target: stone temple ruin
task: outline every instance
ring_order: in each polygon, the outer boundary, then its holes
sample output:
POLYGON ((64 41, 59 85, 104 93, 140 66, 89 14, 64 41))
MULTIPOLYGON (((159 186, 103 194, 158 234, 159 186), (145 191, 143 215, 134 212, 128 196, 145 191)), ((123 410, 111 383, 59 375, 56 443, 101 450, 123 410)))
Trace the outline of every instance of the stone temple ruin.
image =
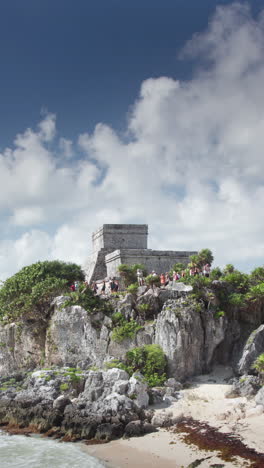
POLYGON ((119 277, 118 268, 119 264, 133 264, 140 263, 144 265, 148 273, 155 270, 157 274, 163 273, 169 271, 175 263, 180 262, 186 264, 189 262, 189 257, 198 252, 192 251, 162 251, 147 249, 148 225, 130 224, 105 224, 92 234, 93 252, 84 268, 88 282, 100 280, 107 278, 119 277))

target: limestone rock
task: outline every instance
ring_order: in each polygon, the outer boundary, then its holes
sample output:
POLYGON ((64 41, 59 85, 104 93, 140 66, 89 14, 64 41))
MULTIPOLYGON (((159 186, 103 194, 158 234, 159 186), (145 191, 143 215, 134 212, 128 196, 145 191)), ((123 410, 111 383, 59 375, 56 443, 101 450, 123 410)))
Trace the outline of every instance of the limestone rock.
POLYGON ((258 405, 262 405, 264 408, 264 387, 263 385, 261 389, 260 389, 256 395, 255 400, 256 404, 258 405))
POLYGON ((243 352, 238 364, 238 374, 248 374, 252 373, 252 365, 258 356, 262 353, 264 353, 264 323, 251 333, 249 337, 243 350, 243 352))
POLYGON ((215 349, 224 340, 226 324, 225 317, 216 318, 212 312, 207 310, 201 309, 200 305, 186 298, 180 298, 175 300, 170 300, 165 303, 162 310, 157 319, 156 328, 155 343, 160 345, 164 351, 167 357, 169 374, 178 380, 182 381, 190 376, 204 372, 209 370, 213 359, 215 349))
POLYGON ((247 397, 249 398, 255 395, 258 391, 260 387, 260 382, 258 377, 254 376, 251 376, 245 375, 238 379, 235 379, 231 388, 225 395, 226 398, 234 398, 242 396, 243 397, 247 397))
MULTIPOLYGON (((46 359, 46 365, 56 365, 74 367, 80 362, 90 362, 90 365, 94 365, 101 366, 106 356, 110 331, 106 326, 102 326, 99 334, 97 328, 93 324, 92 318, 81 306, 72 306, 64 308, 56 307, 52 316, 48 327, 45 351, 46 359)), ((61 303, 63 298, 59 298, 61 303)))
POLYGON ((121 313, 126 319, 127 320, 133 319, 135 318, 135 314, 134 310, 135 306, 135 300, 132 294, 131 293, 127 293, 124 298, 117 302, 117 311, 121 313))
POLYGON ((128 396, 133 399, 138 408, 145 408, 148 406, 149 400, 149 396, 147 390, 147 385, 144 381, 144 377, 138 372, 133 374, 133 376, 129 379, 128 390, 128 396))

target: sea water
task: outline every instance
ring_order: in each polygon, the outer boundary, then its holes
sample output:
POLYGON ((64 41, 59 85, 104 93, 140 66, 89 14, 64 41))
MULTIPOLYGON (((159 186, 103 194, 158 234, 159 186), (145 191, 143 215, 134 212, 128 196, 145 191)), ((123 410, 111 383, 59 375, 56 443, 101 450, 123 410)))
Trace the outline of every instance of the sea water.
POLYGON ((104 465, 98 460, 82 451, 77 444, 70 443, 65 443, 33 436, 29 437, 21 435, 10 435, 0 430, 0 467, 3 468, 103 468, 104 465))

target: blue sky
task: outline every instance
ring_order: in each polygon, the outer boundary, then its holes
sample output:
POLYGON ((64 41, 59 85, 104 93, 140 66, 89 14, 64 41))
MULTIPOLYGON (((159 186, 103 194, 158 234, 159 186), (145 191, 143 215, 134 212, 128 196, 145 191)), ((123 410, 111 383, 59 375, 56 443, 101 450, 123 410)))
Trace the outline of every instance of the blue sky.
MULTIPOLYGON (((132 1, 124 0, 22 0, 3 0, 1 4, 0 27, 0 48, 1 66, 0 87, 1 91, 0 144, 2 148, 13 141, 14 135, 28 126, 34 125, 39 118, 41 109, 47 109, 56 113, 58 130, 67 134, 67 138, 75 138, 77 132, 91 131, 97 122, 111 123, 114 127, 123 129, 126 124, 126 115, 129 107, 137 97, 142 81, 150 77, 169 76, 179 79, 189 78, 193 68, 193 62, 178 60, 177 56, 186 41, 190 39, 193 33, 204 30, 216 6, 231 3, 227 1, 207 0, 136 0, 132 1)), ((260 1, 253 1, 255 12, 260 1)))
POLYGON ((1 2, 0 29, 0 55, 1 63, 0 86, 0 180, 1 184, 0 217, 0 280, 4 278, 25 264, 44 258, 59 258, 81 262, 90 251, 90 234, 99 224, 114 222, 145 222, 150 224, 150 248, 182 249, 213 248, 217 264, 234 263, 245 270, 264 262, 263 227, 260 210, 263 194, 262 165, 262 104, 263 22, 261 14, 262 1, 254 0, 249 3, 211 0, 135 0, 131 2, 123 0, 44 0, 10 0, 1 2))

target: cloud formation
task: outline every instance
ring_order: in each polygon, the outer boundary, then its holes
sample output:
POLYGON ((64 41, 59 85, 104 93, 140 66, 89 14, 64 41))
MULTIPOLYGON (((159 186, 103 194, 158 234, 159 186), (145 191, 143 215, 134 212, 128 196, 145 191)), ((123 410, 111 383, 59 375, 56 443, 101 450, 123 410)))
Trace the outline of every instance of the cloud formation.
POLYGON ((56 120, 53 114, 46 115, 35 130, 29 129, 15 138, 13 148, 5 150, 0 156, 0 200, 2 236, 0 243, 0 278, 3 279, 24 265, 43 258, 56 258, 83 263, 91 248, 90 233, 103 223, 148 223, 150 227, 150 247, 185 250, 207 247, 213 250, 217 264, 233 263, 245 269, 264 263, 263 219, 264 187, 263 175, 264 95, 262 91, 264 79, 264 14, 253 20, 248 5, 236 3, 226 7, 218 7, 205 32, 194 36, 186 45, 182 53, 182 59, 195 60, 197 67, 191 81, 178 81, 170 77, 150 78, 142 83, 138 98, 129 114, 126 134, 121 135, 108 125, 99 123, 91 134, 76 135, 77 147, 69 140, 56 134, 56 120))

